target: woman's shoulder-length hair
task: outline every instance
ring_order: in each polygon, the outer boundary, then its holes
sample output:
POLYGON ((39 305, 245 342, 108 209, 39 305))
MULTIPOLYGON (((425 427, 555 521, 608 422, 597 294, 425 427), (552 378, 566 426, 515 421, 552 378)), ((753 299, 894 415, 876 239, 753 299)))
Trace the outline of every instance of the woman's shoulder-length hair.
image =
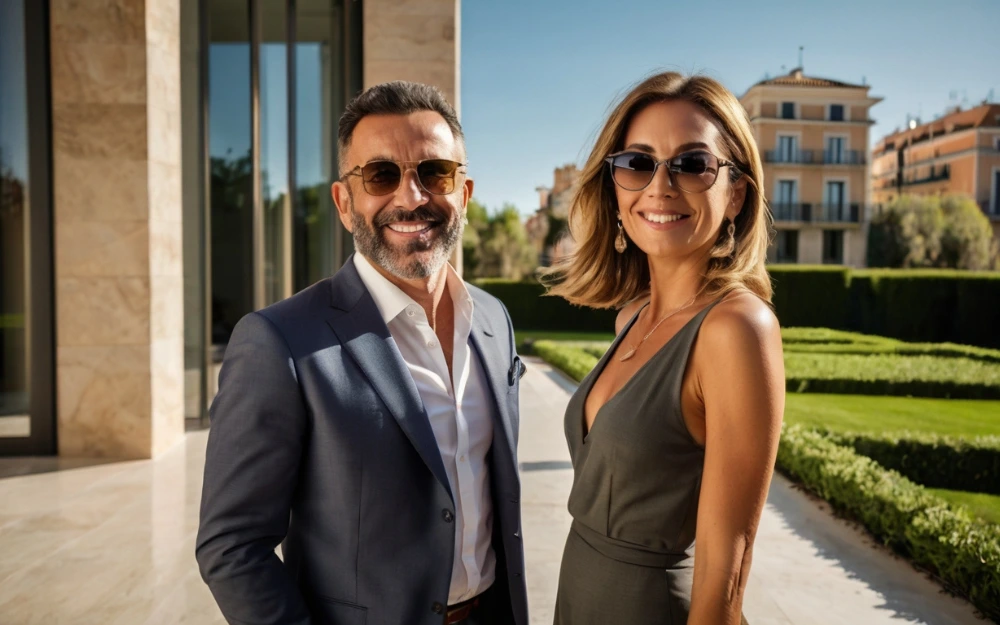
POLYGON ((622 149, 627 127, 637 113, 653 103, 674 100, 687 100, 699 106, 715 121, 721 132, 725 157, 735 162, 742 175, 747 177, 747 190, 743 206, 735 221, 735 236, 731 240, 724 226, 712 251, 705 277, 707 294, 717 296, 743 286, 766 302, 771 302, 772 288, 765 264, 772 228, 772 219, 762 194, 763 182, 762 164, 746 111, 734 95, 717 81, 702 75, 686 76, 673 71, 652 75, 637 85, 615 106, 603 127, 581 173, 569 210, 569 228, 575 247, 574 251, 550 267, 541 269, 540 276, 550 295, 560 296, 575 304, 598 308, 618 308, 648 293, 650 277, 647 256, 633 244, 623 253, 615 251, 614 242, 617 231, 617 200, 604 157, 622 149))

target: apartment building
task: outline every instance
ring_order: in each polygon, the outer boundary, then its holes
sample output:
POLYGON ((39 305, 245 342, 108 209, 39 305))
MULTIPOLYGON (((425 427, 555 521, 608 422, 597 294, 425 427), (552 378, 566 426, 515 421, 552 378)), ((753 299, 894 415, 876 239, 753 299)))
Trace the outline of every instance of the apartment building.
POLYGON ((873 149, 871 178, 873 203, 879 206, 904 194, 921 195, 960 193, 973 198, 991 221, 995 238, 1000 238, 1000 104, 984 103, 968 110, 953 109, 943 116, 928 123, 912 123, 910 128, 892 133, 881 139, 873 149))
POLYGON ((787 74, 757 82, 740 99, 749 114, 753 131, 764 161, 765 195, 773 211, 777 233, 769 255, 769 262, 815 264, 825 263, 863 266, 865 262, 868 212, 868 157, 869 128, 873 123, 868 110, 882 99, 868 94, 871 87, 805 75, 801 67, 787 74))

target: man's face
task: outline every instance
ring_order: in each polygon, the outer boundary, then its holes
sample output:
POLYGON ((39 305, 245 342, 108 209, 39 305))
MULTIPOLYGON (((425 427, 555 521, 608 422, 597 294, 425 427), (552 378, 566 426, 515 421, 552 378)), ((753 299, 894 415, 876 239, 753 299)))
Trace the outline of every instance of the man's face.
POLYGON ((356 249, 373 263, 394 276, 406 280, 424 279, 434 275, 443 267, 462 238, 465 209, 472 192, 473 182, 465 177, 463 166, 456 175, 455 191, 447 195, 430 194, 421 183, 416 172, 416 162, 431 159, 445 159, 457 162, 465 162, 464 147, 453 135, 445 119, 435 112, 423 111, 407 115, 373 115, 363 118, 355 128, 342 171, 348 171, 375 161, 394 161, 404 170, 398 188, 385 195, 370 195, 359 176, 350 175, 333 184, 332 193, 343 226, 353 234, 356 249))

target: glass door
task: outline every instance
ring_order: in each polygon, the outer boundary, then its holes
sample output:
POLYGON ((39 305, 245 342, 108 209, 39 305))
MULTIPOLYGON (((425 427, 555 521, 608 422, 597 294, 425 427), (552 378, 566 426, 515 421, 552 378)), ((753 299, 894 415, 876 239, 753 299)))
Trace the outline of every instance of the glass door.
POLYGON ((207 407, 216 392, 219 366, 235 325, 246 314, 280 300, 336 272, 351 252, 351 235, 341 226, 330 196, 330 186, 338 176, 337 123, 348 99, 361 90, 362 2, 356 0, 181 0, 182 36, 182 126, 184 221, 186 414, 192 427, 206 424, 207 407))
POLYGON ((55 453, 52 324, 51 206, 49 194, 48 165, 49 139, 47 89, 47 26, 44 3, 24 0, 0 1, 0 455, 55 453))

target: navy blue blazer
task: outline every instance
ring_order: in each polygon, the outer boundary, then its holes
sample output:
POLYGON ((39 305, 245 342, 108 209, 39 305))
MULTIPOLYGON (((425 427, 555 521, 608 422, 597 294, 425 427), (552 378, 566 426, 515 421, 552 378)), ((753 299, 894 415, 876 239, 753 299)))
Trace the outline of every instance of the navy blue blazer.
MULTIPOLYGON (((351 260, 335 275, 281 302, 244 317, 235 328, 221 370, 219 392, 212 405, 196 556, 203 576, 228 622, 236 624, 389 625, 441 625, 447 602, 453 565, 456 506, 429 420, 397 346, 351 260), (274 553, 280 542, 284 562, 274 553)), ((485 607, 497 624, 528 625, 520 515, 520 485, 517 467, 518 385, 523 366, 515 353, 513 331, 507 311, 497 299, 468 284, 475 306, 470 342, 485 368, 496 403, 493 443, 488 459, 493 499, 493 545, 497 555, 497 580, 490 595, 495 603, 485 607)))

